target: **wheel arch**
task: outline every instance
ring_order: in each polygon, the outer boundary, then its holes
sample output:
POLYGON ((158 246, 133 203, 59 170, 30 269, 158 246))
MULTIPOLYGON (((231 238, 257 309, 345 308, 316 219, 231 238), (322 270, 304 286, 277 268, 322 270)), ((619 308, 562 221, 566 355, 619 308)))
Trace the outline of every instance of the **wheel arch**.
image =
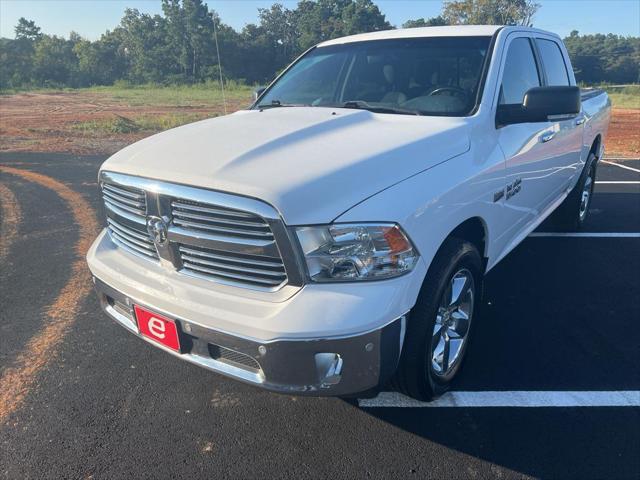
POLYGON ((473 216, 463 221, 450 231, 450 232, 443 240, 436 254, 438 255, 442 247, 448 239, 455 238, 469 242, 477 248, 483 261, 483 268, 485 269, 488 262, 489 229, 484 219, 479 216, 473 216))
POLYGON ((602 141, 602 137, 600 133, 598 133, 592 142, 591 147, 589 151, 589 154, 593 153, 596 157, 596 160, 600 160, 599 155, 601 147, 602 141))

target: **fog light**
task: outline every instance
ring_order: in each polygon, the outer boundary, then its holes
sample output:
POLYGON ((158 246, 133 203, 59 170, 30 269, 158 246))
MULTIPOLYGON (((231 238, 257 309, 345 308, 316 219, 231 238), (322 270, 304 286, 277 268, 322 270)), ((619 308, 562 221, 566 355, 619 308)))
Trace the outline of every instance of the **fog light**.
POLYGON ((315 355, 315 360, 318 377, 321 387, 327 388, 340 382, 341 378, 341 373, 343 365, 343 361, 340 355, 335 353, 319 353, 315 355))

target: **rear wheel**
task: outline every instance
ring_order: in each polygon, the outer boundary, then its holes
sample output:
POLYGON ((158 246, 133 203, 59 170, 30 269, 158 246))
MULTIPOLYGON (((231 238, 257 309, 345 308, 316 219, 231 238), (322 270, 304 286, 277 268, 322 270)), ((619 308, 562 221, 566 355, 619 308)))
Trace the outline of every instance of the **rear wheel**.
POLYGON ((476 247, 471 243, 453 238, 447 240, 434 260, 415 306, 410 313, 400 365, 395 377, 395 386, 401 392, 420 400, 430 400, 446 391, 461 367, 472 332, 471 328, 475 319, 481 296, 482 276, 482 266, 481 257, 476 247))
POLYGON ((594 153, 590 153, 579 181, 560 207, 556 211, 553 218, 554 224, 563 230, 569 231, 578 230, 582 228, 588 216, 594 189, 595 183, 597 160, 594 153))
POLYGON ((584 184, 582 186, 582 191, 580 197, 580 204, 578 214, 578 225, 582 226, 587 217, 592 197, 595 181, 595 162, 590 168, 587 176, 586 176, 584 184))

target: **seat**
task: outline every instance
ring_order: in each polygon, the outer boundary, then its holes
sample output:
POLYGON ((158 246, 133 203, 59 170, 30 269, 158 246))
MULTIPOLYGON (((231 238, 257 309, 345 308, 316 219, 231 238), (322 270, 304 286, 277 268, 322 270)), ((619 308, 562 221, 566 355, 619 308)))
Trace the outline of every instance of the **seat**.
POLYGON ((407 100, 407 96, 402 92, 397 90, 396 76, 396 72, 394 66, 386 63, 383 67, 383 73, 386 84, 388 89, 391 89, 380 99, 380 103, 384 103, 399 104, 407 100))

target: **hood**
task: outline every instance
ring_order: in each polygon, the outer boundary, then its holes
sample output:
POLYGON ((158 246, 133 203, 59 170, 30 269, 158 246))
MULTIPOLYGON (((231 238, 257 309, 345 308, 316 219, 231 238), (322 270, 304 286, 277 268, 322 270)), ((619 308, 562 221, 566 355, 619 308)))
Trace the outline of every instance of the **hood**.
POLYGON ((469 144, 466 121, 460 118, 376 114, 369 111, 312 107, 282 107, 261 111, 249 110, 180 127, 149 137, 118 152, 105 162, 101 169, 254 197, 266 201, 278 209, 288 225, 327 223, 361 201, 394 184, 468 150, 469 144))

